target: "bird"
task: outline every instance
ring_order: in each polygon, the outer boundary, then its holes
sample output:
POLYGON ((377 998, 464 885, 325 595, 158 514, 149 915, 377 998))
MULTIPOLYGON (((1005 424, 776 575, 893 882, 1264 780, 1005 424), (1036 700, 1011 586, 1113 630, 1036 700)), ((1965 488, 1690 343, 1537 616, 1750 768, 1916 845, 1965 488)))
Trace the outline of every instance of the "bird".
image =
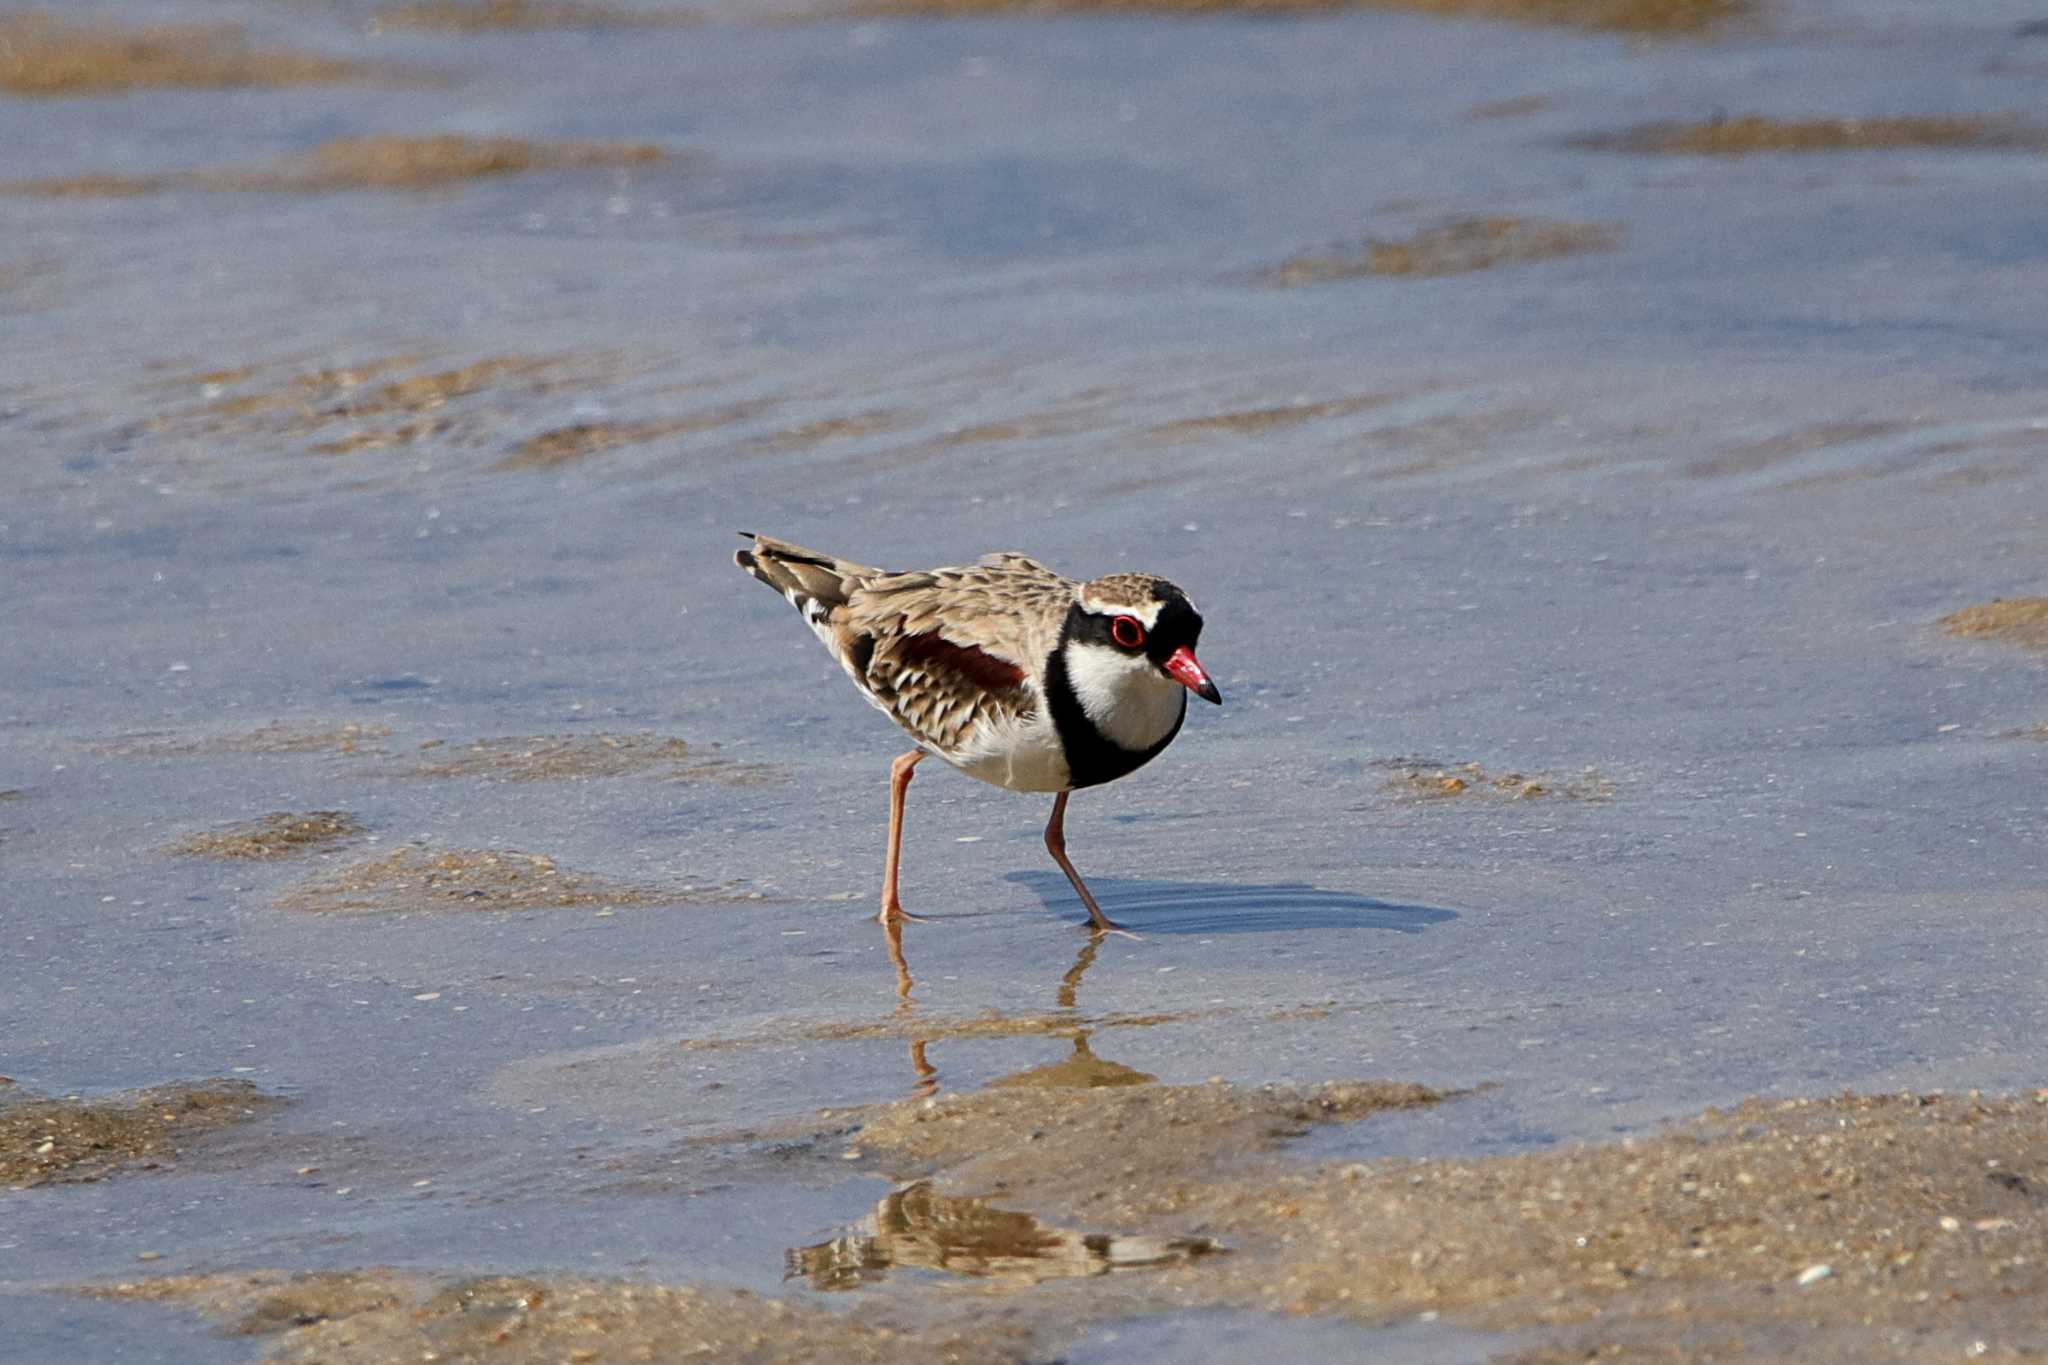
POLYGON ((988 554, 973 565, 895 572, 849 561, 764 535, 741 532, 753 545, 735 552, 735 564, 791 602, 866 699, 908 733, 916 745, 891 763, 889 829, 878 920, 896 936, 903 921, 923 919, 904 910, 898 888, 905 797, 916 765, 929 754, 982 781, 1014 791, 1055 794, 1043 842, 1083 902, 1095 934, 1125 931, 1103 912, 1065 851, 1064 817, 1070 793, 1122 778, 1157 757, 1181 731, 1189 693, 1221 705, 1222 694, 1194 654, 1204 620, 1184 590, 1159 576, 1125 571, 1078 582, 1017 551, 988 554))

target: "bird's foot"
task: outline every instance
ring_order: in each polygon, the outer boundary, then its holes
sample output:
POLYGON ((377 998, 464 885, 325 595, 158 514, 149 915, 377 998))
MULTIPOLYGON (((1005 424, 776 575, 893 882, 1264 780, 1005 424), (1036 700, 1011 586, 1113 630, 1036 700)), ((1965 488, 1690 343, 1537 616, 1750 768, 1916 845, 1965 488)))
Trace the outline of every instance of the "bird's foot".
POLYGON ((934 922, 931 918, 906 911, 898 904, 885 904, 876 917, 877 922, 885 926, 908 923, 929 923, 934 922))
POLYGON ((1143 942, 1143 936, 1105 918, 1090 924, 1089 929, 1096 940, 1109 936, 1117 936, 1135 942, 1143 942))

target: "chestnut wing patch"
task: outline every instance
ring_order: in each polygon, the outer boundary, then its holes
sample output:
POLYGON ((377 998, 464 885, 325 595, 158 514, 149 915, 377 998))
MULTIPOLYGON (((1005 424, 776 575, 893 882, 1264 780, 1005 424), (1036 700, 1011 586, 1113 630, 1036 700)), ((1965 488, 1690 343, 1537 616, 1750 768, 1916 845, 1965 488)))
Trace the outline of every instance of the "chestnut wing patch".
MULTIPOLYGON (((1037 703, 1021 667, 981 648, 948 640, 934 630, 893 637, 874 644, 863 672, 870 696, 921 742, 948 754, 962 748, 984 720, 1029 715, 1037 703)), ((861 652, 855 648, 851 656, 858 661, 861 652)))
POLYGON ((1020 686, 1026 677, 1023 669, 976 646, 959 644, 946 639, 935 630, 900 638, 892 652, 899 664, 922 670, 934 675, 951 677, 991 692, 1003 692, 1020 686))

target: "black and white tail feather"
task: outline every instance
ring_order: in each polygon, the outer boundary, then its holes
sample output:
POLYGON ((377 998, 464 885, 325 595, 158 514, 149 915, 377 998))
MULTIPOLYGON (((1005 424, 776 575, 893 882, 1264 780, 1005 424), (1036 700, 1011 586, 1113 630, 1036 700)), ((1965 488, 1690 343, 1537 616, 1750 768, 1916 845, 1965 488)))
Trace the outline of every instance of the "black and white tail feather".
POLYGON ((760 581, 782 594, 800 613, 816 634, 836 652, 840 644, 832 625, 832 612, 845 605, 862 582, 886 575, 884 570, 852 563, 793 544, 748 532, 740 533, 754 542, 754 549, 735 551, 735 563, 760 581))

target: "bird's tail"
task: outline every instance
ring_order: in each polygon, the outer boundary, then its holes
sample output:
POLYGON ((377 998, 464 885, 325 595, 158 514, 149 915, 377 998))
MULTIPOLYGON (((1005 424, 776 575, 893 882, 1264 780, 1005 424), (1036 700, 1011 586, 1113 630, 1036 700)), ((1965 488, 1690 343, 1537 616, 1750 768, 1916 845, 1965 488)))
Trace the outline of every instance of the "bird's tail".
POLYGON ((777 539, 743 532, 755 545, 735 552, 735 564, 786 597, 815 629, 824 625, 834 609, 845 604, 852 592, 864 581, 886 575, 884 570, 843 560, 777 539))

